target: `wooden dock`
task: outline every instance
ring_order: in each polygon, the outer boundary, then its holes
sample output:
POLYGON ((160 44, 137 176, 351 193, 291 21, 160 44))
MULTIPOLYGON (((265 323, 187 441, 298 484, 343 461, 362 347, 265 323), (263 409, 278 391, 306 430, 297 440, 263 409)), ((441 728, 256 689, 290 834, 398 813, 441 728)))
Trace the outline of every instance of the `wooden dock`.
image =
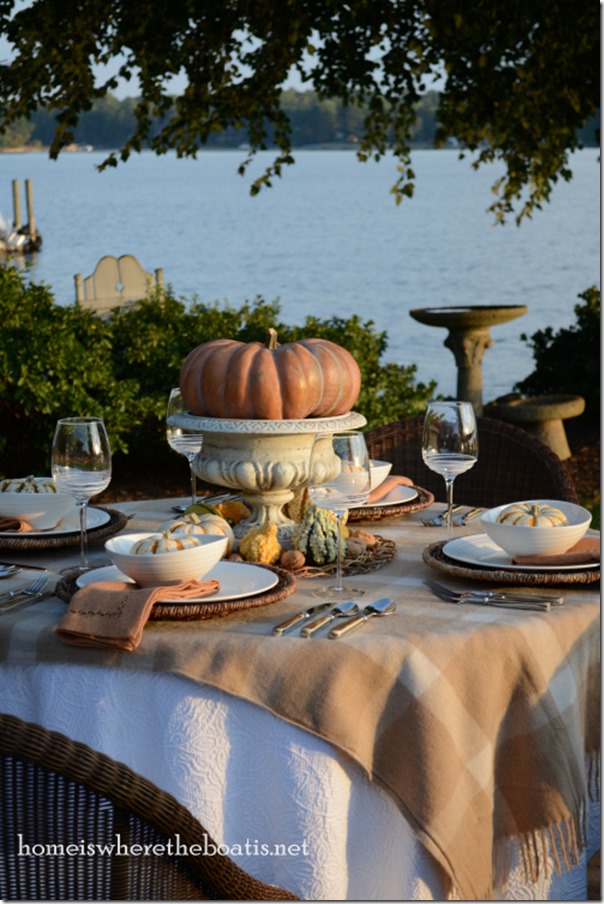
POLYGON ((39 250, 42 245, 42 237, 36 226, 33 199, 33 186, 30 179, 25 179, 25 194, 27 214, 27 222, 23 223, 21 207, 21 193, 19 180, 15 179, 12 182, 13 212, 13 219, 12 224, 0 223, 0 252, 10 254, 17 253, 27 255, 39 250))

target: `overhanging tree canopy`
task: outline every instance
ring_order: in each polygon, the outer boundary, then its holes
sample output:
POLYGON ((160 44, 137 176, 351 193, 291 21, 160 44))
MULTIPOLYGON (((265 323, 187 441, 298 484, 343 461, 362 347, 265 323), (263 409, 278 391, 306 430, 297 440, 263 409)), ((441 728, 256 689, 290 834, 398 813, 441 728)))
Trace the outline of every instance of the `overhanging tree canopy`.
POLYGON ((316 92, 365 109, 365 130, 357 151, 361 161, 393 150, 398 159, 399 176, 392 190, 398 202, 414 191, 409 142, 419 96, 442 78, 438 142, 454 137, 463 149, 476 153, 474 166, 501 159, 506 173, 493 188, 497 197, 491 208, 499 220, 514 212, 518 222, 548 199, 557 178, 570 179, 569 154, 579 146, 577 131, 599 108, 599 6, 592 0, 407 0, 172 0, 168 3, 129 0, 34 0, 25 9, 18 0, 0 0, 0 29, 12 50, 11 59, 0 64, 0 128, 43 107, 55 111, 57 126, 50 153, 53 158, 73 139, 74 126, 95 100, 115 90, 119 79, 137 79, 136 129, 116 154, 111 152, 101 166, 113 165, 147 145, 159 155, 173 148, 181 156, 193 156, 212 134, 230 128, 248 127, 250 152, 240 169, 243 174, 256 151, 271 145, 277 148, 272 164, 251 186, 254 194, 292 161, 289 120, 280 106, 282 87, 292 69, 316 92), (187 86, 175 97, 169 79, 185 75, 187 86), (97 84, 98 64, 114 65, 114 73, 97 84))

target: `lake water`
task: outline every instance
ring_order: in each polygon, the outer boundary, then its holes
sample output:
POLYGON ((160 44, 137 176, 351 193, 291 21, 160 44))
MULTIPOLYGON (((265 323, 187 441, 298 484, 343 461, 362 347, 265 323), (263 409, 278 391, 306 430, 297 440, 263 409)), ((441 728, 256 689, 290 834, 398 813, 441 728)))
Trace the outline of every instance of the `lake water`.
MULTIPOLYGON (((249 194, 250 177, 236 174, 245 152, 203 152, 196 161, 144 153, 100 174, 94 167, 104 157, 101 152, 67 154, 51 162, 44 153, 0 154, 0 213, 12 220, 12 179, 21 181, 22 215, 26 221, 25 179, 32 179, 36 222, 44 242, 33 266, 32 279, 46 281, 60 304, 74 301, 73 274, 89 275, 102 255, 133 253, 148 271, 163 266, 165 279, 180 298, 239 305, 261 294, 268 302, 279 298, 283 321, 300 325, 306 315, 348 317, 356 313, 389 334, 384 360, 417 365, 417 380, 437 379, 439 392, 455 394, 456 370, 453 354, 442 345, 448 331, 418 324, 408 313, 415 307, 473 305, 528 305, 527 315, 490 330, 495 345, 484 354, 483 366, 485 402, 512 389, 515 382, 535 370, 531 351, 519 337, 550 325, 555 329, 573 324, 578 294, 600 280, 600 226, 598 149, 587 149, 572 156, 573 181, 556 185, 552 201, 519 228, 512 221, 498 228, 486 210, 492 199, 490 187, 502 170, 496 166, 473 171, 468 161, 459 161, 456 151, 415 150, 416 194, 397 208, 388 190, 397 178, 394 159, 360 164, 352 151, 297 151, 296 161, 271 188, 253 199, 249 194)), ((261 154, 254 173, 273 155, 261 154)))

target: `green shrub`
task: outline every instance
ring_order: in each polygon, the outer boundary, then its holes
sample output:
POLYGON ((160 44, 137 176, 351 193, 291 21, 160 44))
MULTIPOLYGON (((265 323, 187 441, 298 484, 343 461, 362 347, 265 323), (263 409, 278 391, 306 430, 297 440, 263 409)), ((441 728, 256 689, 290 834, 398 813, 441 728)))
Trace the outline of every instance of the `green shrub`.
POLYGON ((538 331, 529 339, 525 333, 520 337, 532 347, 536 366, 535 371, 514 387, 526 395, 557 394, 578 394, 585 398, 587 416, 599 418, 600 406, 600 290, 593 285, 578 296, 584 302, 575 306, 576 324, 554 333, 551 327, 538 331))
POLYGON ((308 317, 300 327, 281 324, 279 302, 267 303, 260 296, 237 309, 224 304, 204 304, 195 299, 189 304, 175 298, 169 286, 163 296, 155 291, 133 308, 116 310, 108 321, 76 305, 58 306, 47 286, 31 284, 24 275, 8 264, 0 266, 0 315, 3 328, 0 350, 0 473, 9 476, 49 473, 52 436, 57 418, 79 414, 103 416, 109 433, 114 454, 132 468, 143 470, 166 468, 177 459, 165 440, 165 408, 170 389, 177 385, 181 365, 188 352, 201 343, 221 336, 243 341, 265 341, 270 325, 277 329, 281 343, 307 336, 326 337, 348 349, 358 361, 362 375, 362 392, 355 409, 366 415, 369 427, 421 412, 436 389, 436 383, 414 385, 415 365, 380 364, 380 360, 387 347, 386 333, 376 332, 372 321, 363 322, 358 318, 321 320, 308 317))

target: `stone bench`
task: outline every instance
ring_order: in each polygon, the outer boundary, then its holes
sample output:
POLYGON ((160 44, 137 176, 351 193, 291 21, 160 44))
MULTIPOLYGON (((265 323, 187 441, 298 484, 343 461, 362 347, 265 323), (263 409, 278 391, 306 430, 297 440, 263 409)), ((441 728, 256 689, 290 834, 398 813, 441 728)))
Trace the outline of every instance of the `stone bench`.
POLYGON ((564 420, 581 415, 585 408, 585 399, 578 395, 549 395, 530 397, 512 395, 497 400, 489 405, 489 414, 522 428, 536 436, 553 450, 561 460, 568 459, 571 455, 563 422, 564 420))

